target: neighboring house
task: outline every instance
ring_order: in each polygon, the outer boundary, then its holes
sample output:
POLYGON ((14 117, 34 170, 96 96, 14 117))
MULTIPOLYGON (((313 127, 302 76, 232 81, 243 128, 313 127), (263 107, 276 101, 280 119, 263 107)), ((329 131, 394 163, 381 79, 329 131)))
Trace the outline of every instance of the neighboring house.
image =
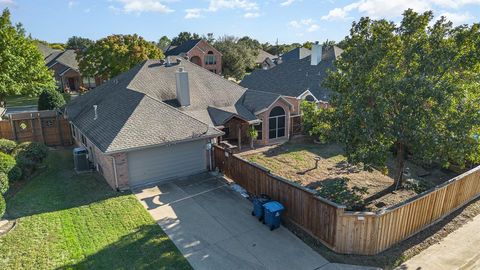
POLYGON ((165 53, 166 56, 177 56, 185 58, 198 65, 216 74, 222 74, 222 54, 211 45, 207 41, 203 39, 196 39, 194 40, 190 40, 178 46, 171 46, 165 53))
POLYGON ((327 70, 334 70, 334 60, 342 53, 341 49, 335 46, 322 49, 322 45, 314 44, 312 50, 312 55, 299 59, 291 59, 269 70, 264 70, 260 69, 254 71, 240 82, 240 85, 248 88, 275 93, 284 96, 295 98, 299 100, 304 99, 322 104, 328 104, 332 95, 331 91, 322 86, 323 81, 327 75, 327 70))
POLYGON ((46 66, 54 72, 54 77, 57 83, 57 86, 61 89, 75 91, 79 91, 81 86, 87 89, 91 89, 104 82, 99 78, 83 77, 80 72, 75 50, 67 50, 63 51, 50 49, 47 45, 39 44, 37 45, 44 56, 46 66))
POLYGON ((225 140, 240 147, 249 144, 247 130, 253 126, 259 131, 257 144, 264 145, 288 140, 291 133, 292 117, 298 116, 298 101, 294 98, 284 97, 278 94, 246 89, 182 58, 174 59, 171 56, 170 61, 148 60, 125 72, 70 102, 63 112, 71 123, 72 133, 78 145, 83 145, 88 151, 90 160, 113 188, 122 189, 194 174, 208 170, 211 165, 211 151, 209 145, 225 140))
POLYGON ((305 58, 311 55, 312 51, 308 49, 303 47, 299 47, 299 48, 292 49, 292 50, 282 55, 281 56, 282 61, 285 62, 292 60, 300 60, 305 58))

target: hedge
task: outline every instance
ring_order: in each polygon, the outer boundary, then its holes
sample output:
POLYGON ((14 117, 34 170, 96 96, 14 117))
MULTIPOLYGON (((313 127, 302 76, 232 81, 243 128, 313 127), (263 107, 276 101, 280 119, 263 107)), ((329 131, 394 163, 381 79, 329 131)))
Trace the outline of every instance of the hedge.
POLYGON ((11 156, 2 152, 0 152, 0 172, 7 174, 16 166, 16 160, 11 156))
POLYGON ((18 145, 12 153, 16 160, 18 167, 20 167, 22 171, 24 176, 28 176, 32 173, 35 168, 36 164, 40 163, 48 154, 48 147, 42 144, 34 142, 25 142, 18 145))
POLYGON ((62 107, 66 104, 65 100, 62 94, 55 90, 44 90, 40 95, 38 101, 38 110, 51 110, 62 107))
POLYGON ((4 173, 0 173, 0 194, 5 194, 9 188, 9 181, 8 176, 4 173))
POLYGON ((3 195, 0 194, 0 219, 4 216, 6 209, 6 203, 4 198, 3 195))

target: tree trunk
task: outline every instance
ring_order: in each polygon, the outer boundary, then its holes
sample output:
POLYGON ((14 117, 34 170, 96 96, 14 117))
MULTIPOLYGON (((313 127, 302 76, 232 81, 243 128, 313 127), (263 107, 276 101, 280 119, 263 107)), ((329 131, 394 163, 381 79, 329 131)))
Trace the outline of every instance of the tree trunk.
POLYGON ((396 167, 395 176, 395 190, 396 190, 400 187, 401 187, 403 180, 403 175, 405 163, 406 146, 402 143, 397 141, 396 146, 397 144, 396 151, 397 149, 395 167, 396 167))
POLYGON ((252 137, 250 141, 250 148, 253 149, 254 149, 254 138, 252 137))

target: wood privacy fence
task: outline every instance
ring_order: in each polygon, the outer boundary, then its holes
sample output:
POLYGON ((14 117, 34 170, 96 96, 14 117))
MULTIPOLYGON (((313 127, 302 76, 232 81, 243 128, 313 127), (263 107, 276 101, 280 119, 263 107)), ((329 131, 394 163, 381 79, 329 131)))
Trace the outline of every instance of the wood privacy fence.
POLYGON ((221 147, 215 146, 214 151, 215 164, 227 177, 233 180, 252 194, 267 194, 273 199, 282 203, 286 209, 283 218, 295 224, 336 252, 348 254, 373 255, 385 250, 417 233, 427 227, 433 224, 474 199, 480 196, 480 166, 445 183, 421 194, 405 202, 378 213, 366 212, 354 212, 346 211, 344 206, 339 205, 317 196, 314 191, 305 188, 293 182, 272 174, 269 170, 230 153, 221 147))
POLYGON ((0 123, 0 137, 21 142, 31 141, 43 143, 49 146, 66 146, 74 144, 71 134, 69 122, 55 111, 38 111, 40 112, 24 113, 10 114, 9 119, 1 120, 0 123))

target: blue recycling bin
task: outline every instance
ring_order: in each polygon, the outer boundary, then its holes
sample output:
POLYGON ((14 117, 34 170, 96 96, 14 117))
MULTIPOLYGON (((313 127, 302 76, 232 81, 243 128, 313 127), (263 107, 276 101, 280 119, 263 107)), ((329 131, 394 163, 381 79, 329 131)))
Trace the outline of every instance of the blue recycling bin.
POLYGON ((264 194, 259 195, 261 196, 254 196, 253 199, 253 205, 252 216, 254 216, 260 220, 260 221, 263 219, 264 215, 264 210, 263 205, 268 202, 271 201, 270 197, 264 194))
POLYGON ((276 201, 272 201, 265 204, 264 205, 264 220, 263 222, 268 226, 269 226, 270 230, 274 230, 274 229, 279 227, 281 223, 281 215, 285 208, 282 204, 276 201))

